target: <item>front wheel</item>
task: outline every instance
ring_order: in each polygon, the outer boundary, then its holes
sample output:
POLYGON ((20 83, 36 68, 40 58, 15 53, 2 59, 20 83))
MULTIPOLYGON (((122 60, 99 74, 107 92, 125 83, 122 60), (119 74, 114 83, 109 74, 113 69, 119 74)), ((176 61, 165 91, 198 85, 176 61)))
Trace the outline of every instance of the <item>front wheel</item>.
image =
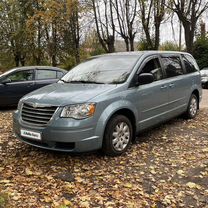
POLYGON ((195 118, 197 114, 198 108, 198 104, 199 102, 197 96, 194 94, 192 94, 189 102, 186 114, 186 117, 189 119, 195 118))
POLYGON ((133 130, 132 125, 129 119, 126 117, 122 115, 114 115, 109 121, 106 127, 104 137, 102 150, 104 153, 105 154, 111 156, 116 156, 120 155, 125 152, 128 148, 131 142, 133 134, 133 130))

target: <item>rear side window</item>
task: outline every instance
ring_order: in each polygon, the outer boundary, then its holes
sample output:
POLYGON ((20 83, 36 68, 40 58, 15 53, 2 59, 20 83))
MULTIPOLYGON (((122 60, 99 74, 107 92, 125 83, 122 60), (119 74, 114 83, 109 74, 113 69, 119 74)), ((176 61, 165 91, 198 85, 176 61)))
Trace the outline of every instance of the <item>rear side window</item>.
POLYGON ((163 79, 163 74, 161 66, 158 58, 154 58, 150 60, 143 66, 143 67, 140 73, 140 74, 145 73, 151 73, 153 75, 154 79, 154 81, 157 81, 163 79))
POLYGON ((198 66, 191 56, 187 55, 182 55, 182 57, 186 70, 187 73, 190 73, 198 71, 198 66))
POLYGON ((47 79, 56 79, 56 71, 48 70, 37 70, 37 75, 36 79, 38 80, 47 79))
POLYGON ((161 59, 164 66, 164 70, 165 68, 167 78, 173 77, 185 74, 183 72, 183 70, 181 62, 180 57, 175 56, 171 56, 169 57, 162 57, 161 59))
POLYGON ((57 71, 57 78, 59 79, 63 77, 63 72, 57 71))

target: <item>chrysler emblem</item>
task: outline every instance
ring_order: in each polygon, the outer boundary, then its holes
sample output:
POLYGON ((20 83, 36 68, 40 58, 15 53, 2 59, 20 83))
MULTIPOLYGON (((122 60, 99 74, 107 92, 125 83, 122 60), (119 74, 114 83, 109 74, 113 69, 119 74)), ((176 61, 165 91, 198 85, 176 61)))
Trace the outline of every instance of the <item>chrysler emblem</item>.
POLYGON ((37 108, 38 106, 38 104, 37 103, 33 103, 32 106, 33 108, 37 108))

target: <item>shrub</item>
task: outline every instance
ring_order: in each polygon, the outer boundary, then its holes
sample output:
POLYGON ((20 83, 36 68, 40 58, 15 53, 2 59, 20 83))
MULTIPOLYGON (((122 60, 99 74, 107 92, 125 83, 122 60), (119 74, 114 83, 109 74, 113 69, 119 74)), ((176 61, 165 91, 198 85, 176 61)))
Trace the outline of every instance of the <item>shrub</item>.
POLYGON ((143 38, 143 39, 140 40, 138 44, 137 49, 140 51, 149 50, 153 50, 153 48, 148 44, 147 40, 143 38))
POLYGON ((161 50, 168 51, 178 51, 179 49, 178 45, 176 43, 169 41, 167 41, 161 44, 159 49, 161 50))
POLYGON ((197 62, 200 68, 201 69, 205 67, 208 67, 208 37, 201 37, 197 39, 194 44, 193 51, 193 55, 197 62))

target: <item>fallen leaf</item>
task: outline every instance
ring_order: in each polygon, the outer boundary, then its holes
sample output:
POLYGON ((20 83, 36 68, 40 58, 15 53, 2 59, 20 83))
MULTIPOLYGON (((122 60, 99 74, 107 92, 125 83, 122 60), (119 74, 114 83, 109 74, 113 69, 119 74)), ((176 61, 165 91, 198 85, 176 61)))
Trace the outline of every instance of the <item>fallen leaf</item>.
POLYGON ((179 175, 184 175, 184 171, 182 170, 178 170, 177 173, 179 175))
POLYGON ((200 189, 201 187, 201 186, 197 184, 192 182, 188 182, 186 185, 190 188, 192 189, 195 188, 200 189))
POLYGON ((132 184, 131 183, 127 183, 123 185, 125 186, 124 187, 128 188, 132 188, 132 184))
POLYGON ((73 206, 72 202, 68 200, 64 199, 64 203, 63 201, 64 205, 69 206, 73 206))
POLYGON ((31 176, 29 175, 33 175, 33 173, 27 166, 25 170, 26 175, 31 176))

